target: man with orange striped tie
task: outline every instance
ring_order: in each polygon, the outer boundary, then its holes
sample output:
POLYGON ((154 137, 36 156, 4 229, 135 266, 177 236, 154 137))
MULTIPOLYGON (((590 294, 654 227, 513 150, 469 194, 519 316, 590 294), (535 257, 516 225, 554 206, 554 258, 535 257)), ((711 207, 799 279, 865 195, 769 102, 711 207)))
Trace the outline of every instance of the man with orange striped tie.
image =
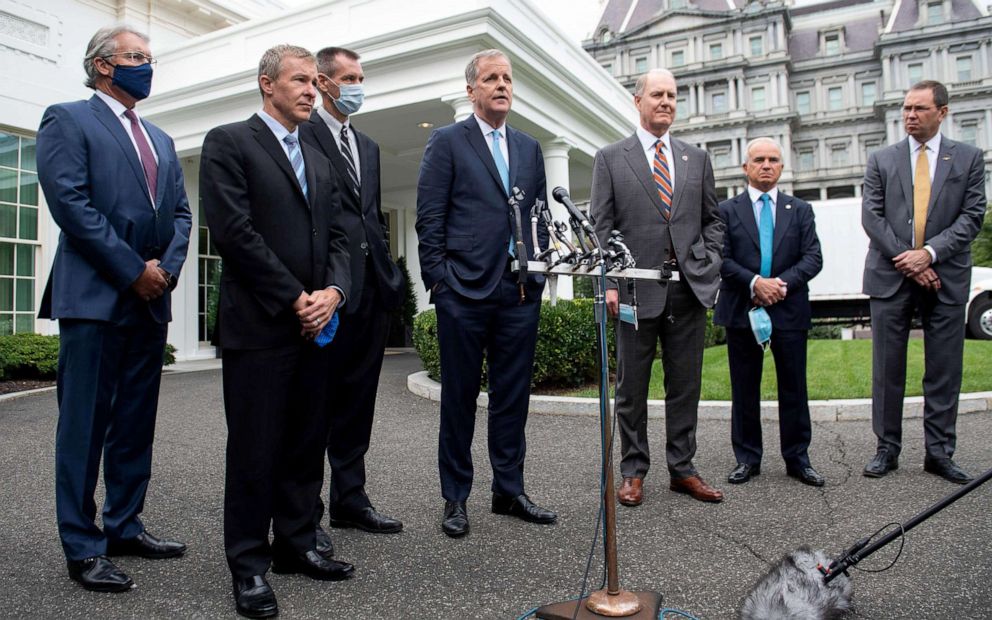
MULTIPOLYGON (((666 458, 672 489, 701 501, 721 502, 724 494, 706 483, 693 465, 707 307, 713 307, 719 286, 724 226, 718 214, 713 168, 706 152, 669 136, 669 130, 676 116, 676 82, 671 72, 657 68, 638 78, 633 99, 641 120, 634 135, 601 149, 595 157, 591 195, 591 210, 600 240, 605 245, 612 229, 621 231, 639 267, 671 270, 671 280, 637 282, 637 328, 626 322, 617 323, 618 372, 616 399, 622 449, 621 472, 623 481, 617 495, 621 505, 638 506, 643 500, 643 482, 650 465, 647 429, 647 398, 651 367, 660 341, 666 389, 666 458)), ((605 296, 610 314, 617 317, 620 304, 632 304, 632 297, 625 284, 612 283, 605 296)))

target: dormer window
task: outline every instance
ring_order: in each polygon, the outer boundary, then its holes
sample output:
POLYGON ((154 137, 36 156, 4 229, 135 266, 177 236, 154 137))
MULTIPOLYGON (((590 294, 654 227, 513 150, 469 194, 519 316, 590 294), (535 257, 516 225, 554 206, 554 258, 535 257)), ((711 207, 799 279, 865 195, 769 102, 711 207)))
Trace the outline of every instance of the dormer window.
POLYGON ((671 10, 684 9, 686 8, 688 4, 687 0, 669 0, 669 7, 671 10))
POLYGON ((840 55, 841 51, 841 37, 839 32, 823 34, 823 49, 824 55, 830 57, 840 55))
POLYGON ((612 39, 612 35, 608 28, 604 27, 599 32, 597 38, 600 43, 604 44, 609 43, 612 39))
POLYGON ((925 5, 926 25, 935 25, 945 23, 944 4, 943 0, 929 0, 925 5))

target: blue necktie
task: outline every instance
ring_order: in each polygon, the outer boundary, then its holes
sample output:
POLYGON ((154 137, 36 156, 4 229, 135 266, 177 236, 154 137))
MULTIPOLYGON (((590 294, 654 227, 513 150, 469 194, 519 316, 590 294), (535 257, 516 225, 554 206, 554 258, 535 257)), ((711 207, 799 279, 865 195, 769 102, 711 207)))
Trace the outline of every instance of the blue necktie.
POLYGON ((762 204, 759 221, 759 234, 761 259, 760 276, 766 278, 770 276, 772 265, 772 258, 774 227, 771 202, 769 195, 764 192, 760 197, 762 204))
MULTIPOLYGON (((493 142, 492 152, 495 164, 503 184, 504 189, 507 195, 510 196, 509 177, 508 168, 499 146, 499 141, 500 135, 498 130, 492 130, 493 142)), ((509 240, 508 251, 511 257, 516 257, 514 237, 511 221, 511 231, 509 240)))
POLYGON ((296 136, 289 134, 282 139, 287 145, 290 162, 303 192, 306 197, 307 194, 307 185, 304 162, 301 150, 296 136))

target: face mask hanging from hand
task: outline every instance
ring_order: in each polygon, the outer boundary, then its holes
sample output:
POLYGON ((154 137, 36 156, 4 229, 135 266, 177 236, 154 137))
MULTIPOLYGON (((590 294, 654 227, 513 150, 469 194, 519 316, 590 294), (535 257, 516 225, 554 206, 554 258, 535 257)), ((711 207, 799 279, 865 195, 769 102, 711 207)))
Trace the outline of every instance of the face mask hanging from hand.
POLYGON ((112 84, 137 100, 142 100, 148 97, 150 93, 153 71, 151 64, 146 63, 138 66, 119 65, 114 65, 114 73, 112 77, 112 84))
POLYGON ((748 316, 751 329, 758 344, 766 350, 769 344, 772 333, 772 323, 770 317, 767 312, 763 307, 756 307, 749 311, 748 316))

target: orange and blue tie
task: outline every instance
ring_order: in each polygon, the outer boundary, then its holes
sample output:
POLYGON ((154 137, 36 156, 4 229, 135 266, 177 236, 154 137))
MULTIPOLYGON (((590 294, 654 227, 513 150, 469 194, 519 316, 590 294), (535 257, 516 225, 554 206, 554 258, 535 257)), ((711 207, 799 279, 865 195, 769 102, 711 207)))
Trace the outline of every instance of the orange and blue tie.
POLYGON ((673 193, 672 187, 670 170, 667 158, 664 153, 664 142, 659 139, 655 144, 655 154, 653 164, 653 176, 659 195, 664 206, 664 215, 666 219, 670 218, 673 193))

